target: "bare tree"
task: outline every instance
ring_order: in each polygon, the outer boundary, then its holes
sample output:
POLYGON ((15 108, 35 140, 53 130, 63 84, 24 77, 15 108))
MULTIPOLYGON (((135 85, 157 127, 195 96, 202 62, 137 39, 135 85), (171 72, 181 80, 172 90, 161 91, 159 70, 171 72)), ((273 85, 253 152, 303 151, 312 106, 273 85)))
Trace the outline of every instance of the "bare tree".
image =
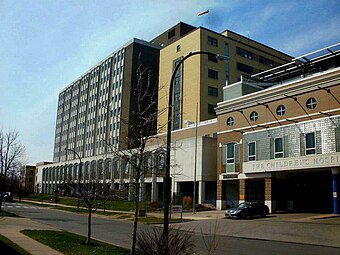
POLYGON ((21 161, 23 159, 25 148, 21 143, 19 139, 19 134, 17 131, 11 130, 7 132, 0 131, 0 165, 1 169, 0 180, 0 212, 2 209, 2 203, 3 197, 7 187, 7 180, 15 176, 21 161))
POLYGON ((152 171, 149 161, 150 157, 155 151, 160 149, 165 144, 163 140, 158 146, 148 146, 148 144, 153 143, 157 140, 157 117, 160 112, 157 108, 158 86, 156 81, 158 77, 152 77, 151 71, 147 68, 142 68, 141 57, 139 54, 139 64, 136 71, 136 84, 132 84, 132 101, 130 108, 129 115, 124 117, 120 117, 121 125, 124 125, 129 128, 127 137, 124 137, 124 141, 120 141, 120 143, 125 143, 125 150, 117 150, 115 146, 111 144, 107 144, 111 153, 120 158, 130 169, 128 178, 130 179, 129 184, 129 189, 135 203, 133 230, 132 231, 131 254, 134 255, 136 251, 136 245, 138 222, 141 181, 147 170, 148 171, 152 171))
POLYGON ((84 206, 87 208, 88 216, 88 230, 86 244, 90 245, 91 241, 92 219, 92 214, 101 208, 104 208, 106 202, 114 198, 114 192, 110 188, 111 183, 107 181, 104 177, 106 172, 104 168, 98 166, 90 171, 84 168, 84 175, 80 174, 74 178, 70 175, 67 177, 66 184, 73 192, 75 194, 77 194, 78 198, 83 201, 84 206), (81 179, 76 179, 81 176, 81 179))

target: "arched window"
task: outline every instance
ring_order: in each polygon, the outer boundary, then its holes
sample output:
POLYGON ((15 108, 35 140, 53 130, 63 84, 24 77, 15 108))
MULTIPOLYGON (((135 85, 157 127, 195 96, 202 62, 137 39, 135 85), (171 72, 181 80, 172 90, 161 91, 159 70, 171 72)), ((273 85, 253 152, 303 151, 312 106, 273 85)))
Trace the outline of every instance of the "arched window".
POLYGON ((254 122, 258 120, 258 116, 259 116, 257 112, 256 111, 252 111, 254 112, 251 112, 250 116, 250 120, 254 122))
POLYGON ((279 116, 283 116, 284 115, 286 110, 284 105, 279 105, 276 110, 277 115, 279 116))
POLYGON ((315 109, 317 106, 317 100, 314 98, 309 98, 306 102, 306 107, 311 110, 315 109))
POLYGON ((163 171, 165 167, 165 157, 164 153, 160 153, 158 157, 158 167, 159 171, 163 171))
POLYGON ((234 118, 233 117, 229 117, 227 120, 227 126, 233 126, 234 124, 234 118))

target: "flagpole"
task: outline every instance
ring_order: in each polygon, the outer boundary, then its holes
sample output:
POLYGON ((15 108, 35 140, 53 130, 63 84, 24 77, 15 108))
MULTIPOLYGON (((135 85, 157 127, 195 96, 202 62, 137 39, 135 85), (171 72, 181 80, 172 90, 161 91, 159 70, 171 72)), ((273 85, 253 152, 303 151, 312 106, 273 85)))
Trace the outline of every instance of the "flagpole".
POLYGON ((210 24, 211 26, 210 21, 210 14, 209 16, 210 12, 208 12, 208 29, 211 29, 210 24))

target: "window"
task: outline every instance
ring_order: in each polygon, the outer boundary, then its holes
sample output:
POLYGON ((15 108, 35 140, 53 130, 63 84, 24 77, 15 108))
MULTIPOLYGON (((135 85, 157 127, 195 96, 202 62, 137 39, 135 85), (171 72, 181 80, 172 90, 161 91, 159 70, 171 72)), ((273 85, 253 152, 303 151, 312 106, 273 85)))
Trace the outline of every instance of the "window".
MULTIPOLYGON (((181 128, 181 76, 181 68, 178 68, 175 75, 174 88, 174 94, 173 113, 173 129, 176 130, 181 128)), ((175 67, 179 64, 180 60, 177 60, 175 63, 175 67)))
POLYGON ((228 143, 226 146, 226 172, 229 173, 234 173, 235 171, 235 143, 228 143))
POLYGON ((208 77, 214 79, 216 79, 217 81, 218 77, 218 72, 214 70, 210 69, 208 69, 208 77))
POLYGON ((282 138, 278 138, 274 139, 274 157, 277 158, 282 158, 284 156, 283 145, 283 138, 281 137, 282 138))
POLYGON ((160 155, 159 153, 158 162, 158 166, 160 171, 163 171, 164 170, 165 162, 165 156, 162 152, 160 155))
POLYGON ((216 105, 208 104, 208 113, 212 114, 216 114, 215 111, 215 109, 213 109, 217 106, 216 105))
POLYGON ((209 86, 208 87, 208 95, 211 96, 218 97, 218 88, 213 87, 209 86))
POLYGON ((317 106, 317 100, 314 98, 309 98, 306 103, 307 108, 311 110, 315 109, 317 106))
POLYGON ((235 162, 235 143, 228 143, 227 146, 227 164, 234 164, 235 162))
POLYGON ((208 43, 213 46, 217 46, 216 47, 218 46, 218 42, 217 39, 212 37, 208 36, 208 43))
POLYGON ((212 54, 208 54, 208 59, 209 61, 217 63, 218 61, 217 57, 216 56, 212 54))
POLYGON ((315 133, 307 133, 305 137, 306 141, 306 155, 315 154, 316 154, 316 140, 315 133))
POLYGON ((177 45, 177 50, 176 48, 177 52, 179 52, 181 48, 180 45, 177 45))
POLYGON ((249 59, 253 59, 253 55, 252 52, 246 50, 238 47, 236 47, 236 54, 237 54, 241 56, 249 59))
POLYGON ((233 126, 234 124, 234 118, 233 117, 229 117, 227 120, 227 126, 233 126))
POLYGON ((254 122, 258 120, 258 113, 256 111, 252 111, 254 112, 251 112, 250 116, 250 120, 254 122))
POLYGON ((274 61, 271 60, 262 56, 259 56, 259 62, 270 67, 273 67, 274 65, 274 61))
POLYGON ((254 70, 253 71, 253 67, 237 62, 237 68, 238 70, 249 74, 253 74, 254 70))
POLYGON ((172 30, 168 32, 168 39, 169 39, 175 36, 175 29, 172 29, 172 30))
POLYGON ((279 105, 276 110, 277 115, 279 116, 283 116, 285 113, 285 106, 283 105, 279 105))
POLYGON ((256 161, 256 143, 254 142, 252 142, 248 144, 248 161, 256 161))

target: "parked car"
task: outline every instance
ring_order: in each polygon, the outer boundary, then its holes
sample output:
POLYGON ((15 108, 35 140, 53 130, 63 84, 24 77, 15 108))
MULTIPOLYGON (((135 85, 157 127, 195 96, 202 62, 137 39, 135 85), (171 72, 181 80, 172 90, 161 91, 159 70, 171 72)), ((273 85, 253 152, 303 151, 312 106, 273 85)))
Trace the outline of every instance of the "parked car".
POLYGON ((234 217, 241 218, 245 218, 249 217, 250 218, 254 216, 258 216, 265 217, 269 212, 269 207, 260 202, 243 202, 245 203, 240 203, 237 207, 233 208, 227 209, 225 213, 225 217, 230 218, 236 218, 234 217))
POLYGON ((10 192, 6 192, 3 197, 3 201, 6 202, 14 202, 13 196, 12 196, 10 192))

